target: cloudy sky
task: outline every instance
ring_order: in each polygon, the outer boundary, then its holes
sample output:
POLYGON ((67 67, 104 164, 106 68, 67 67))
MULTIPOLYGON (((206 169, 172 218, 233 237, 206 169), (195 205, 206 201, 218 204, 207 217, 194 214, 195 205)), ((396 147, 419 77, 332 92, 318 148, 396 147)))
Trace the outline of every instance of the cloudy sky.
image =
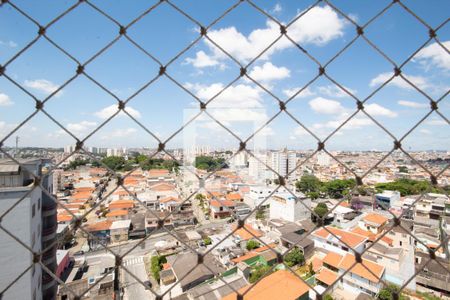
MULTIPOLYGON (((245 2, 207 29, 209 39, 203 38, 172 62, 174 57, 199 37, 199 26, 168 4, 162 3, 127 29, 128 38, 122 37, 107 50, 90 62, 90 58, 118 36, 119 26, 84 2, 47 29, 46 36, 67 52, 68 56, 42 37, 25 52, 7 65, 6 74, 38 99, 44 99, 74 75, 79 62, 85 64, 85 73, 68 84, 45 104, 45 111, 81 140, 117 111, 117 99, 125 100, 139 91, 127 104, 126 113, 120 113, 87 140, 87 145, 109 147, 154 147, 158 143, 141 125, 164 141, 199 112, 199 101, 208 102, 209 113, 243 140, 279 112, 278 98, 283 101, 290 99, 286 106, 289 113, 320 139, 324 139, 357 111, 355 97, 362 101, 392 77, 394 66, 360 37, 326 67, 326 73, 343 87, 345 91, 323 76, 302 90, 318 73, 318 65, 292 42, 297 43, 319 62, 324 65, 357 36, 355 26, 350 20, 362 26, 392 1, 332 1, 349 19, 345 18, 328 6, 321 4, 304 13, 314 1, 253 1, 282 24, 290 24, 287 31, 291 40, 280 36, 279 25, 245 2), (140 90, 159 73, 159 64, 145 53, 150 54, 163 65, 171 62, 167 68, 168 77, 162 76, 145 88, 140 90), (235 81, 241 67, 249 63, 248 76, 235 81), (105 86, 109 93, 97 85, 105 86), (225 86, 225 91, 216 97, 225 86), (270 48, 260 55, 271 44, 270 48)), ((406 148, 413 150, 435 149, 448 150, 450 145, 449 128, 450 96, 446 96, 450 87, 450 23, 437 30, 438 39, 447 51, 433 39, 402 68, 402 74, 432 99, 439 100, 439 110, 444 117, 434 113, 424 120, 403 142, 406 148)), ((430 111, 429 99, 398 76, 364 103, 365 112, 391 132, 396 138, 400 138, 430 111)), ((428 29, 399 5, 395 5, 363 30, 368 40, 389 56, 395 64, 400 65, 428 40, 428 29)), ((328 149, 383 150, 391 148, 393 138, 363 113, 359 113, 326 142, 328 149)), ((0 7, 0 64, 4 65, 36 37, 38 27, 7 4, 0 7)), ((258 133, 254 140, 263 141, 269 148, 316 149, 317 140, 289 116, 283 112, 258 133)), ((5 77, 0 77, 0 141, 35 110, 33 99, 5 77)), ((43 113, 39 113, 6 140, 5 145, 14 145, 14 136, 20 136, 22 146, 62 146, 74 143, 72 138, 43 113)), ((239 142, 204 113, 167 143, 169 148, 180 147, 187 141, 201 145, 209 144, 214 147, 235 147, 239 142)), ((198 23, 207 27, 232 5, 234 1, 216 0, 172 1, 198 23)), ((124 27, 158 1, 91 1, 124 27)), ((44 26, 77 1, 23 1, 13 2, 44 26)), ((448 18, 450 2, 433 0, 433 5, 418 0, 404 2, 434 29, 448 18)))

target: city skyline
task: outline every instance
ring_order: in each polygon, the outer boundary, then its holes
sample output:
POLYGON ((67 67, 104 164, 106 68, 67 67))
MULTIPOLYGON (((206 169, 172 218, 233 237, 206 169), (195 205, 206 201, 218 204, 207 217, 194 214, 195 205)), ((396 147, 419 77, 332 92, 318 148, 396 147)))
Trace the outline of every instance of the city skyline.
MULTIPOLYGON (((162 76, 126 104, 125 111, 163 141, 182 127, 199 109, 199 103, 189 92, 205 102, 236 78, 240 67, 210 42, 203 39, 167 67, 167 73, 188 91, 183 90, 167 77, 162 76)), ((85 73, 96 80, 115 96, 109 95, 84 75, 79 76, 46 102, 44 108, 54 119, 81 140, 118 110, 117 99, 125 100, 158 74, 159 66, 123 36, 106 51, 85 67, 85 73)), ((247 74, 262 86, 257 85, 248 78, 240 78, 206 107, 208 112, 242 139, 247 138, 280 110, 278 103, 267 91, 284 101, 294 95, 318 74, 317 65, 284 37, 248 68, 247 74)), ((320 139, 324 139, 357 110, 354 97, 363 100, 393 75, 393 66, 359 37, 346 51, 326 67, 326 73, 344 87, 350 95, 322 76, 287 103, 286 109, 320 139)), ((443 48, 432 40, 403 67, 402 75, 438 102, 439 114, 433 111, 403 142, 404 148, 413 150, 450 149, 448 116, 450 112, 448 85, 450 58, 443 48)), ((274 22, 245 3, 208 29, 208 36, 244 65, 280 35, 274 22)), ((78 65, 44 39, 40 40, 7 67, 7 74, 38 99, 45 99, 74 74, 78 65)), ((164 64, 199 36, 198 26, 166 4, 162 4, 127 30, 129 36, 164 64), (154 30, 165 17, 172 20, 163 30, 154 30), (153 40, 148 40, 142 30, 149 30, 153 40)), ((429 100, 402 78, 395 78, 364 104, 365 112, 399 139, 431 110, 429 100)), ((83 63, 119 33, 116 25, 87 5, 81 5, 48 29, 45 34, 83 63), (86 22, 71 29, 81 14, 86 22), (87 29, 96 23, 95 35, 87 29), (84 42, 90 44, 89 50, 83 47, 84 42)), ((356 36, 354 25, 325 4, 315 7, 287 29, 291 37, 323 64, 356 36), (317 26, 316 18, 322 19, 322 26, 317 26)), ((365 29, 365 36, 399 65, 427 40, 420 35, 411 33, 424 31, 419 22, 396 7, 365 29)), ((334 150, 387 150, 392 148, 393 137, 360 112, 328 140, 326 146, 334 150)), ((106 147, 157 147, 158 141, 124 113, 120 113, 85 142, 106 147)), ((40 111, 3 143, 14 147, 16 135, 21 137, 21 146, 59 147, 76 142, 73 138, 40 111)), ((258 137, 266 140, 269 148, 315 149, 318 141, 283 112, 259 133, 258 137)), ((33 99, 4 77, 0 77, 0 140, 34 111, 33 99)), ((35 36, 34 25, 7 7, 0 22, 0 60, 6 62, 35 36)), ((208 142, 213 146, 235 147, 240 141, 203 114, 197 121, 189 124, 198 128, 198 143, 208 142)), ((365 24, 385 3, 380 1, 363 7, 354 2, 340 3, 340 8, 358 24, 365 24)), ((261 4, 263 9, 285 24, 309 6, 281 1, 271 5, 261 4)), ((222 2, 211 5, 204 1, 191 7, 198 21, 205 26, 226 9, 228 3, 222 2), (209 13, 197 12, 196 5, 209 7, 209 13)), ((31 3, 17 1, 25 11, 33 11, 40 22, 46 23, 69 5, 70 1, 55 3, 50 11, 31 3)), ((125 25, 143 10, 143 4, 127 5, 119 3, 104 8, 125 25)), ((422 17, 433 27, 445 21, 445 9, 426 8, 422 17)), ((450 44, 448 25, 439 30, 440 43, 448 49, 450 44)), ((182 131, 166 144, 170 148, 183 148, 182 131)), ((417 9, 426 4, 417 2, 417 9)), ((103 3, 94 1, 101 9, 103 3)), ((184 9, 181 1, 175 3, 184 9)))

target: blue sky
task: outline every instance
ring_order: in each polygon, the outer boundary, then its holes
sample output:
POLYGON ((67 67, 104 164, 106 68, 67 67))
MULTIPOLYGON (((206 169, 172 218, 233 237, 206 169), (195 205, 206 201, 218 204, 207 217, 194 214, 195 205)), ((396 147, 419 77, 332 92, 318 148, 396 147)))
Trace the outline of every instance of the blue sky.
MULTIPOLYGON (((437 33, 439 41, 447 48, 447 52, 433 40, 407 64, 402 68, 404 75, 435 100, 440 99, 439 110, 446 119, 434 113, 421 123, 403 143, 410 150, 449 149, 450 96, 442 97, 450 89, 450 24, 446 23, 437 33)), ((166 77, 162 76, 130 101, 126 111, 163 141, 175 132, 200 109, 197 100, 166 77)), ((117 100, 82 74, 45 104, 45 110, 81 140, 117 110, 117 100)), ((240 66, 207 40, 202 39, 167 67, 168 74, 202 101, 207 101, 238 76, 240 66)), ((118 98, 125 100, 158 74, 159 66, 123 36, 109 49, 84 67, 86 73, 108 89, 118 98)), ((245 2, 208 29, 208 37, 245 65, 279 36, 279 26, 245 2)), ((163 3, 126 30, 127 35, 164 65, 199 36, 199 27, 168 4, 163 3)), ((285 101, 317 75, 317 65, 289 41, 283 38, 248 68, 248 74, 281 100, 285 101)), ((241 78, 208 105, 211 114, 243 139, 279 111, 278 101, 249 79, 241 78)), ((323 140, 356 110, 355 100, 322 76, 287 104, 288 111, 318 137, 323 140)), ((33 46, 7 66, 6 73, 39 99, 43 99, 74 75, 78 64, 41 37, 33 46)), ((84 2, 50 27, 45 34, 83 64, 118 35, 118 26, 84 2)), ((356 36, 355 26, 326 5, 320 4, 288 27, 288 35, 318 60, 324 64, 356 36)), ((393 74, 393 66, 364 40, 360 38, 326 68, 326 73, 362 101, 393 74)), ((365 103, 366 112, 399 138, 430 111, 429 100, 400 78, 396 78, 365 103)), ((428 29, 397 4, 365 29, 365 36, 399 65, 428 39, 428 29)), ((392 138, 360 111, 355 118, 327 141, 327 148, 339 150, 384 150, 392 148, 392 138)), ((87 141, 87 145, 109 147, 156 147, 156 140, 126 115, 120 113, 87 141)), ((36 37, 38 27, 8 5, 0 6, 0 64, 4 64, 36 37)), ((270 148, 316 149, 317 141, 288 116, 284 112, 257 135, 270 148)), ((4 77, 0 77, 0 140, 34 111, 34 101, 4 77)), ((74 143, 74 139, 42 113, 38 114, 6 141, 5 145, 14 145, 14 136, 20 136, 22 146, 62 146, 74 143)), ((183 131, 168 143, 169 148, 181 147, 187 141, 219 147, 236 147, 238 141, 204 114, 187 130, 183 131)), ((179 1, 172 2, 206 27, 235 2, 229 1, 179 1)), ((97 6, 125 26, 157 1, 91 1, 97 6)), ((12 1, 44 26, 77 1, 24 1, 12 1)), ((332 1, 335 5, 357 23, 363 25, 391 1, 354 1, 332 1)), ((314 1, 253 1, 282 23, 288 23, 311 5, 314 1)), ((444 22, 450 10, 449 1, 417 1, 403 1, 433 28, 444 22)))

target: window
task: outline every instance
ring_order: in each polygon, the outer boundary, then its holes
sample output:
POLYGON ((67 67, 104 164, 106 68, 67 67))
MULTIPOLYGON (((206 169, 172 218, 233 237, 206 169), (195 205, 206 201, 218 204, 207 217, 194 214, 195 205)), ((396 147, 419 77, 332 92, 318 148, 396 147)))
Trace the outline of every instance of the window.
POLYGON ((36 205, 34 203, 32 206, 32 218, 34 218, 36 209, 36 205))
POLYGON ((400 241, 399 244, 399 246, 402 246, 402 241, 400 241))
POLYGON ((41 198, 39 198, 38 201, 38 212, 41 208, 41 198))

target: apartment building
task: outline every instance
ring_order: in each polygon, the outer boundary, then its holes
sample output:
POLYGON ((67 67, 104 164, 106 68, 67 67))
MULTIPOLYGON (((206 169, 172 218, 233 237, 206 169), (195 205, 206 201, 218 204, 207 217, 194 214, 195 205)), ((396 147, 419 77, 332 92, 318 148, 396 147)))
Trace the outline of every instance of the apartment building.
POLYGON ((384 209, 389 209, 389 208, 394 206, 398 206, 400 201, 400 192, 396 191, 385 190, 383 193, 379 193, 375 195, 376 205, 378 207, 384 209))
MULTIPOLYGON (((281 176, 285 177, 286 176, 295 169, 296 165, 296 153, 292 151, 288 151, 287 149, 283 149, 285 150, 274 152, 270 152, 269 158, 270 167, 281 176)), ((277 179, 278 175, 271 171, 271 179, 277 179)), ((295 171, 289 176, 290 177, 295 177, 295 171)))
MULTIPOLYGON (((41 255, 41 262, 54 273, 56 269, 56 245, 55 241, 57 225, 56 218, 56 203, 42 191, 40 187, 35 185, 34 175, 40 177, 43 185, 50 194, 52 190, 52 180, 50 175, 43 173, 43 167, 46 161, 33 159, 35 160, 21 160, 21 166, 10 160, 0 160, 0 216, 9 211, 1 220, 2 227, 32 250, 36 254, 41 255)), ((39 264, 32 264, 33 254, 29 250, 19 243, 3 230, 0 230, 0 264, 5 272, 0 273, 0 290, 4 289, 31 265, 33 266, 13 285, 2 295, 7 299, 53 299, 56 294, 56 281, 48 274, 42 268, 39 264)))
POLYGON ((428 193, 421 198, 421 199, 417 201, 414 211, 414 217, 419 220, 423 221, 427 220, 429 224, 437 225, 439 220, 443 216, 450 216, 450 201, 449 197, 443 194, 428 193))
POLYGON ((250 186, 250 191, 244 197, 244 202, 248 205, 253 209, 257 206, 265 208, 269 207, 270 199, 266 199, 273 193, 274 188, 269 187, 261 185, 256 185, 258 186, 250 186))

